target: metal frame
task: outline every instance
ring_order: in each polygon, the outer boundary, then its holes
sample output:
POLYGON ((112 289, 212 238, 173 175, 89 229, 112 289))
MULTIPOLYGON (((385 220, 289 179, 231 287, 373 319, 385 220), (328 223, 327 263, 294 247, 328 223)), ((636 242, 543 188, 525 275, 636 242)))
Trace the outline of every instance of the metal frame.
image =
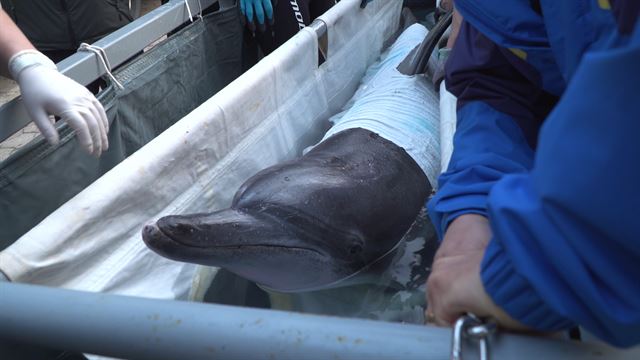
MULTIPOLYGON (((20 343, 127 359, 201 359, 205 358, 248 359, 448 359, 451 351, 451 333, 450 329, 386 322, 300 314, 279 311, 177 301, 158 300, 124 296, 76 291, 31 285, 0 282, 0 339, 20 343)), ((500 335, 489 340, 492 359, 636 359, 640 357, 640 348, 624 351, 598 344, 578 343, 564 340, 510 335, 500 335)), ((464 349, 464 355, 477 359, 477 346, 470 342, 464 349)))
MULTIPOLYGON (((137 54, 154 41, 182 25, 190 19, 186 4, 187 2, 192 11, 208 7, 219 1, 221 8, 226 8, 235 4, 235 0, 173 0, 168 3, 156 9, 114 32, 93 44, 103 49, 110 63, 114 67, 118 66, 137 54)), ((69 77, 84 85, 88 84, 105 74, 106 70, 94 53, 78 52, 57 64, 59 71, 69 77)), ((0 107, 0 143, 28 124, 31 120, 24 109, 21 99, 18 97, 0 107)))

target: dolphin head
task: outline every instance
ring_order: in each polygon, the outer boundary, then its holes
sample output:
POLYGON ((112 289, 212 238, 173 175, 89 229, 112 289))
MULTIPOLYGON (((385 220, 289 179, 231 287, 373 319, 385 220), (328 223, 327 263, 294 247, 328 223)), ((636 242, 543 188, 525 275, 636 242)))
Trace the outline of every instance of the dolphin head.
POLYGON ((236 193, 230 208, 210 213, 165 217, 143 229, 143 239, 150 248, 161 255, 176 260, 225 268, 274 291, 305 291, 364 282, 363 272, 384 262, 379 261, 396 248, 425 202, 431 188, 423 171, 403 149, 372 132, 362 129, 349 129, 325 139, 302 157, 266 168, 245 181, 236 193))
POLYGON ((232 208, 211 213, 167 216, 143 228, 143 239, 147 246, 158 254, 174 260, 225 268, 264 287, 280 292, 303 291, 320 288, 333 284, 357 272, 371 262, 372 257, 378 256, 377 252, 368 250, 362 237, 358 234, 328 229, 311 217, 280 209, 277 215, 264 209, 252 212, 232 208))

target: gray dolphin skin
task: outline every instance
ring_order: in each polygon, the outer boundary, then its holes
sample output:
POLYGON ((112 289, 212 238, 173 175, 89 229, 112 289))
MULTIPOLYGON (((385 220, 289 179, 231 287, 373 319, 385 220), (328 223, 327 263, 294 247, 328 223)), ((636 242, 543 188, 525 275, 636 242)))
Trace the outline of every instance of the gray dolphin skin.
POLYGON ((221 267, 275 291, 292 292, 339 286, 344 279, 352 278, 394 250, 424 205, 432 188, 424 173, 410 156, 401 148, 374 133, 364 129, 357 128, 343 131, 325 140, 299 159, 279 164, 261 171, 245 182, 237 192, 230 208, 210 213, 167 216, 143 229, 143 240, 150 249, 163 256, 178 261, 221 267))

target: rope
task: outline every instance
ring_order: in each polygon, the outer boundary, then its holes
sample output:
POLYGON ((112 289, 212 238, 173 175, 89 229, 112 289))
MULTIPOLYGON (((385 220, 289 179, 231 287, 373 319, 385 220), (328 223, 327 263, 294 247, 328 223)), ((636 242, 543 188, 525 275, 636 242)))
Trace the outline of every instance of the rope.
MULTIPOLYGON (((194 22, 194 17, 192 14, 189 4, 189 0, 184 0, 185 5, 188 13, 189 18, 192 23, 194 22)), ((195 19, 202 18, 203 8, 202 10, 202 5, 200 1, 201 0, 197 0, 199 7, 199 12, 195 19)))
POLYGON ((120 90, 124 89, 123 85, 118 81, 112 73, 112 69, 108 59, 105 52, 103 48, 85 43, 81 43, 78 51, 86 51, 94 53, 98 58, 101 62, 105 70, 107 75, 110 79, 120 90))

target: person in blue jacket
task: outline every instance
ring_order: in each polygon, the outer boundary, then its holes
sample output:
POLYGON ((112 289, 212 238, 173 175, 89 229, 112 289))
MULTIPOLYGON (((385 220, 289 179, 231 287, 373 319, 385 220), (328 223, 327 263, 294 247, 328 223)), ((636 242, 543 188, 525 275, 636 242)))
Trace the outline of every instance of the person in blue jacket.
POLYGON ((428 317, 439 324, 449 325, 465 312, 495 317, 504 327, 554 332, 579 325, 614 346, 630 346, 640 343, 640 221, 636 218, 640 203, 640 25, 637 26, 640 2, 635 0, 481 0, 456 0, 455 5, 465 20, 446 68, 447 88, 458 97, 458 124, 450 166, 439 180, 440 190, 428 205, 432 219, 443 241, 435 259, 428 285, 428 317))

